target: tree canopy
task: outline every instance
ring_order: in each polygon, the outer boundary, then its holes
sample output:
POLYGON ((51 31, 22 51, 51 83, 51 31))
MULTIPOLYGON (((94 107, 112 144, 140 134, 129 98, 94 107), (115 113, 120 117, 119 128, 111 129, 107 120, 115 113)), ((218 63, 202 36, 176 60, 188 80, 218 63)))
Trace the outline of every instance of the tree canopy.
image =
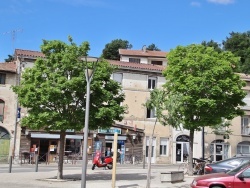
POLYGON ((149 45, 148 45, 146 49, 152 51, 162 51, 153 43, 149 45))
MULTIPOLYGON (((69 44, 56 40, 49 41, 44 39, 41 49, 46 58, 38 58, 32 68, 28 68, 23 72, 20 85, 13 87, 14 92, 18 94, 18 98, 21 106, 28 108, 28 116, 22 118, 21 125, 37 130, 42 129, 49 131, 60 131, 60 144, 64 144, 65 132, 68 129, 73 129, 77 131, 82 130, 85 122, 86 90, 86 78, 84 74, 87 65, 91 68, 91 63, 83 62, 81 58, 88 55, 89 47, 89 42, 84 42, 78 47, 72 40, 69 36, 69 44)), ((108 62, 101 60, 97 65, 91 84, 89 119, 89 129, 103 128, 112 126, 115 120, 122 120, 126 108, 120 105, 124 100, 124 95, 119 84, 110 78, 115 68, 111 66, 108 62)), ((58 178, 62 179, 62 164, 63 158, 59 158, 60 169, 58 178)), ((60 150, 60 156, 62 156, 64 151, 60 150)), ((60 148, 64 148, 64 145, 60 145, 60 148)))
POLYGON ((168 112, 170 119, 170 125, 177 126, 181 123, 184 129, 190 130, 190 139, 189 160, 192 161, 193 151, 194 130, 200 131, 202 127, 208 126, 212 128, 222 122, 222 118, 230 120, 237 116, 244 114, 242 108, 240 107, 246 104, 242 101, 246 94, 242 89, 245 84, 245 82, 241 80, 239 75, 234 73, 234 71, 238 66, 239 58, 234 56, 232 53, 227 51, 219 53, 213 48, 202 45, 193 45, 184 46, 178 46, 167 54, 168 66, 163 73, 167 81, 164 87, 168 92, 167 96, 169 100, 175 98, 176 102, 168 112))
POLYGON ((225 50, 230 51, 236 56, 240 57, 240 64, 237 70, 238 72, 245 73, 249 74, 250 72, 250 31, 248 31, 246 32, 241 33, 237 32, 231 32, 229 37, 228 37, 222 42, 224 49, 225 50))
POLYGON ((207 42, 206 41, 202 41, 202 43, 201 44, 207 47, 213 47, 215 51, 220 52, 222 52, 223 51, 221 47, 221 45, 216 42, 212 40, 211 40, 207 42))
POLYGON ((113 40, 109 43, 105 45, 105 47, 102 52, 102 57, 105 59, 116 60, 120 60, 119 49, 131 49, 132 47, 132 45, 128 42, 130 41, 120 39, 116 39, 114 40, 113 40))

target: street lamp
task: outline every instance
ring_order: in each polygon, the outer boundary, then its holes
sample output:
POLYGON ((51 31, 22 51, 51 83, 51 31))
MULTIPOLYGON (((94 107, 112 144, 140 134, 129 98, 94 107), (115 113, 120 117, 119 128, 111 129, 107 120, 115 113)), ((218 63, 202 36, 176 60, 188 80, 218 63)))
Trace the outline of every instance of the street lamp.
POLYGON ((90 84, 98 62, 98 58, 92 57, 84 57, 85 69, 85 73, 87 85, 86 92, 86 100, 85 117, 84 136, 83 154, 82 161, 82 175, 81 188, 86 188, 86 178, 87 160, 87 150, 88 134, 89 116, 89 112, 90 94, 90 84), (92 63, 91 67, 89 67, 88 62, 90 62, 92 63))

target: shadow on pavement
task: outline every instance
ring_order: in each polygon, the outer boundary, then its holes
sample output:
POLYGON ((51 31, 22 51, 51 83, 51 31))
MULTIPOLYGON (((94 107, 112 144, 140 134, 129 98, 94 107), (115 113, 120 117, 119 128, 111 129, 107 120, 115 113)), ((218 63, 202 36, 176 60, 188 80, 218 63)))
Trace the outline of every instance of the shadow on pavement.
MULTIPOLYGON (((129 180, 131 181, 136 180, 143 180, 147 179, 147 175, 146 175, 135 173, 131 174, 132 173, 128 174, 116 174, 116 181, 129 180)), ((112 174, 98 173, 94 173, 96 174, 87 174, 86 176, 86 180, 89 181, 107 180, 111 180, 112 178, 112 174)), ((81 180, 81 174, 72 174, 68 175, 64 175, 63 178, 64 180, 71 181, 77 181, 81 180)), ((47 179, 56 179, 57 177, 55 176, 47 179)), ((153 178, 155 177, 150 177, 153 178)))

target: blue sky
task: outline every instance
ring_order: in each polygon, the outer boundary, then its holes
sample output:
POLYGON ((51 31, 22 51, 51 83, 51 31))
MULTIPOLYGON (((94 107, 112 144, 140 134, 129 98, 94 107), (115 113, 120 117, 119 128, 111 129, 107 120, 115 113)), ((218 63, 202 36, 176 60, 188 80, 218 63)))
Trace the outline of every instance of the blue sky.
POLYGON ((249 12, 250 0, 0 0, 0 62, 7 58, 8 54, 13 54, 15 48, 40 51, 40 46, 42 43, 42 39, 51 40, 61 40, 67 42, 68 35, 72 36, 74 41, 78 44, 85 41, 89 41, 91 48, 89 55, 99 57, 105 45, 115 39, 119 39, 128 40, 135 50, 141 49, 143 45, 148 45, 153 43, 164 52, 174 48, 178 45, 188 45, 194 43, 200 43, 205 40, 206 41, 213 40, 220 43, 228 37, 230 32, 245 32, 250 30, 250 16, 249 12))

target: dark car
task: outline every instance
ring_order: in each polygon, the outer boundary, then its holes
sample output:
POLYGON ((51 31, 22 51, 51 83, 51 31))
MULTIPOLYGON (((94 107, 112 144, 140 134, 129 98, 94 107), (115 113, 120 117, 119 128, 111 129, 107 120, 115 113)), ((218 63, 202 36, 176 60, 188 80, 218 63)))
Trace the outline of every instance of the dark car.
POLYGON ((214 163, 208 164, 207 163, 204 169, 205 171, 205 174, 217 173, 222 172, 226 172, 248 161, 250 161, 250 156, 245 156, 239 155, 241 156, 237 156, 223 160, 214 163))
POLYGON ((199 176, 195 178, 194 179, 191 184, 190 183, 191 188, 238 188, 249 188, 250 186, 250 162, 248 161, 233 169, 225 173, 216 173, 199 176))

